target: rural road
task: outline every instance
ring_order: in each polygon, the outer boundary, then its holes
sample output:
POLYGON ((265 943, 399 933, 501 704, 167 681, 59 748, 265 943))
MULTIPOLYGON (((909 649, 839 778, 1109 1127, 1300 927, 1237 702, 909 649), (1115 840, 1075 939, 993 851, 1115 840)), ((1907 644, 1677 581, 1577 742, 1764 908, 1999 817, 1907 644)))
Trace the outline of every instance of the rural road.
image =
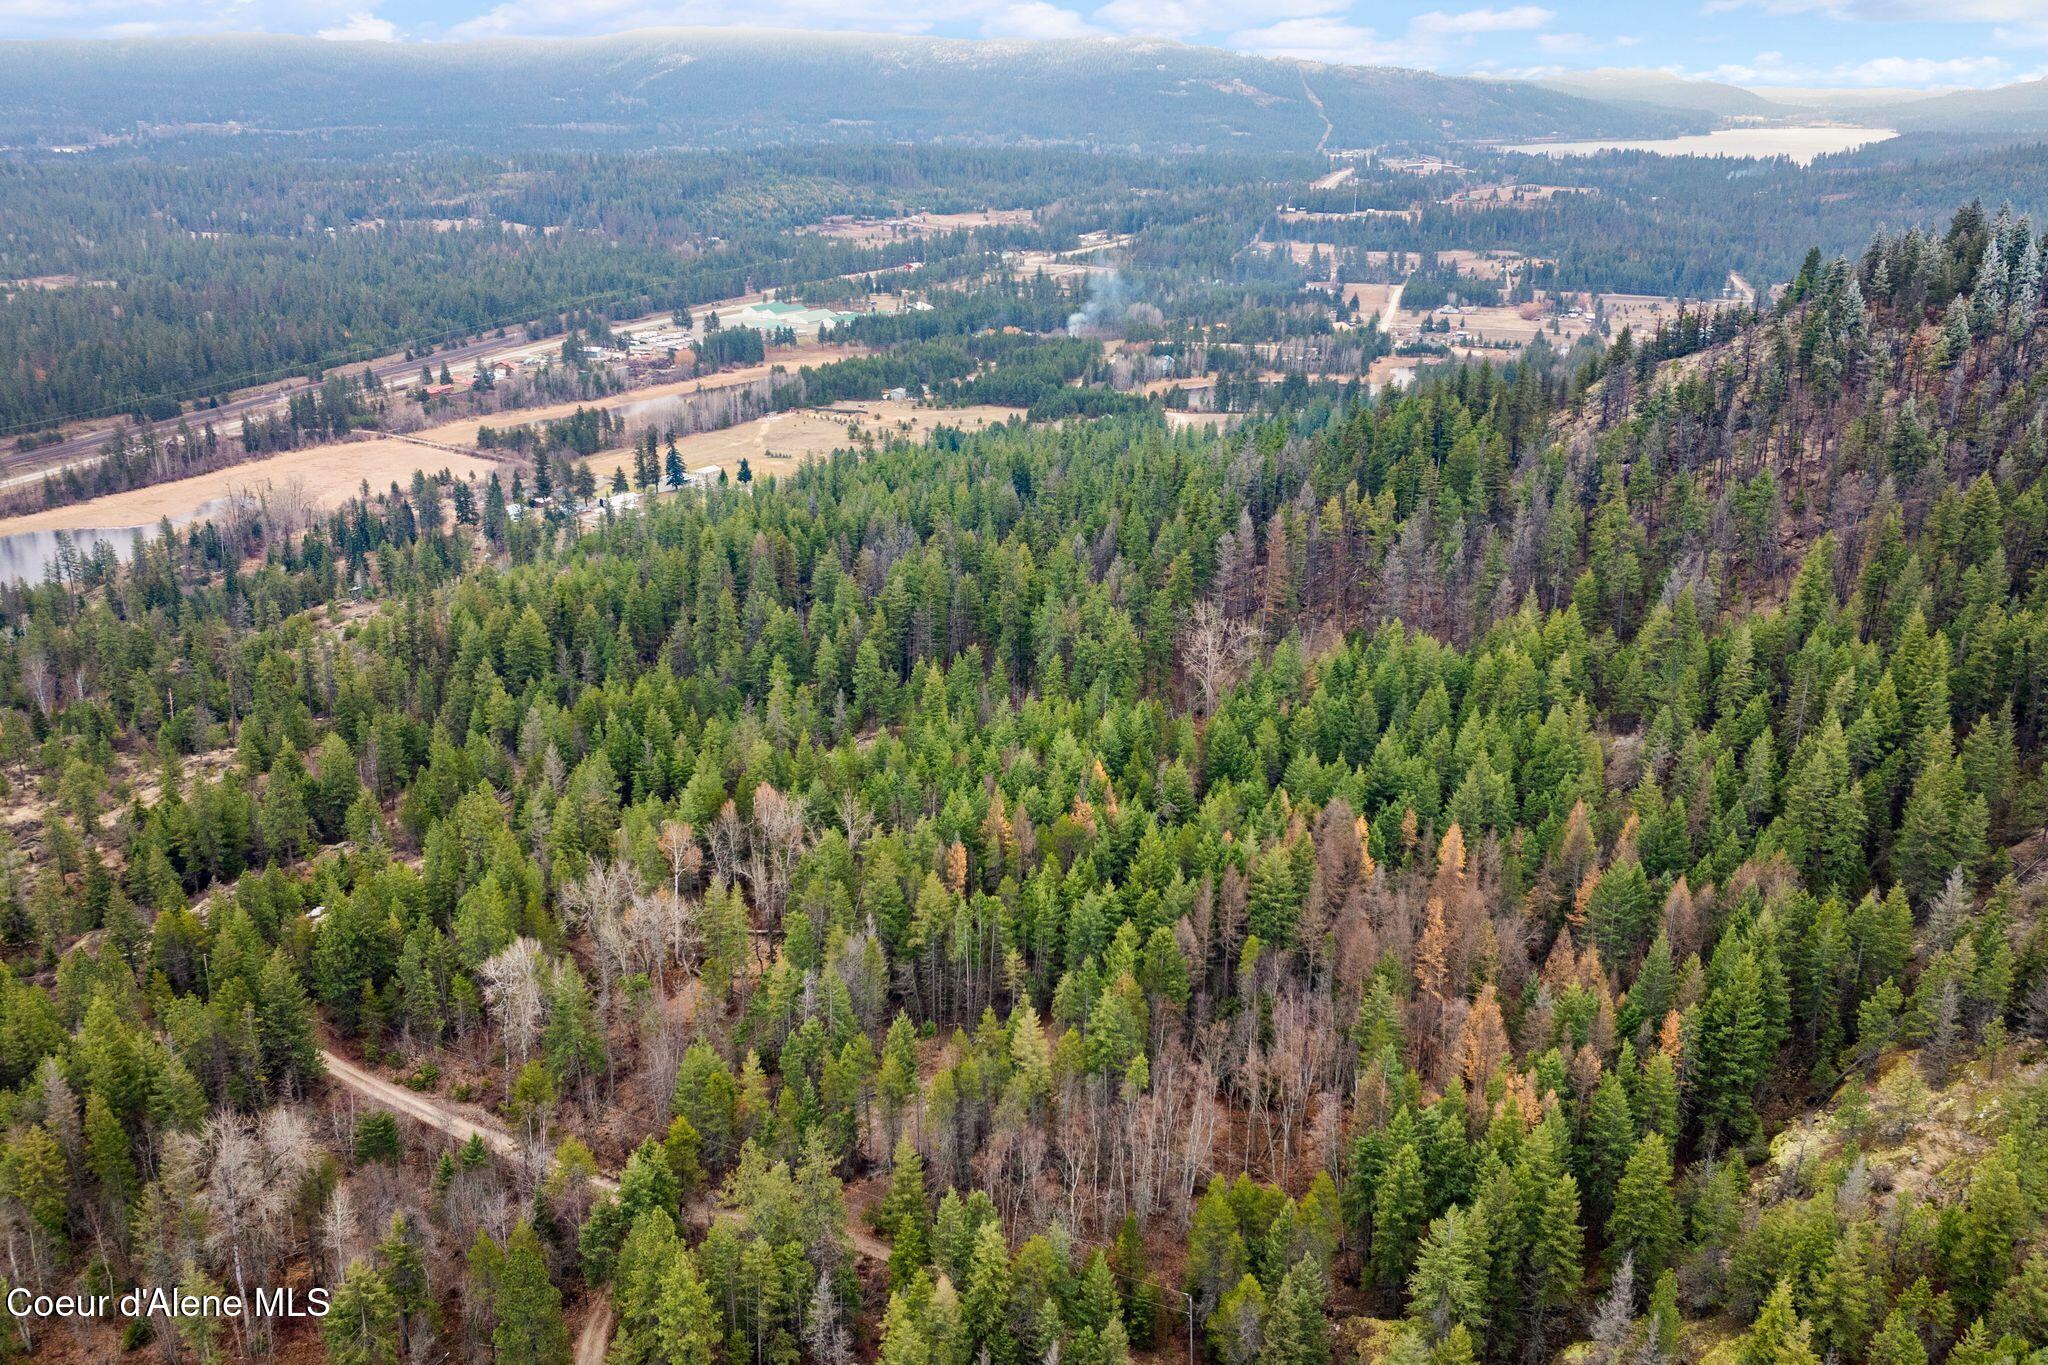
MULTIPOLYGON (((490 1122, 468 1117, 446 1102, 413 1091, 378 1076, 330 1050, 321 1051, 329 1079, 369 1101, 464 1142, 479 1137, 487 1148, 506 1160, 518 1160, 521 1155, 520 1145, 510 1132, 490 1122)), ((600 1293, 595 1299, 574 1348, 575 1365, 603 1365, 612 1330, 613 1313, 609 1295, 600 1293)), ((888 1245, 866 1230, 849 1214, 845 1232, 856 1255, 886 1266, 891 1252, 888 1245)), ((615 1179, 598 1174, 591 1179, 596 1188, 615 1195, 619 1189, 615 1179)), ((709 1210, 710 1217, 722 1221, 738 1220, 738 1211, 716 1206, 709 1210)))
MULTIPOLYGON (((321 1053, 330 1078, 350 1090, 398 1114, 438 1130, 463 1143, 479 1137, 487 1148, 506 1160, 519 1160, 523 1152, 513 1135, 497 1125, 467 1117, 451 1105, 436 1098, 422 1095, 378 1076, 329 1050, 321 1053)), ((599 1189, 616 1195, 618 1187, 615 1179, 602 1175, 592 1176, 592 1184, 599 1189)))

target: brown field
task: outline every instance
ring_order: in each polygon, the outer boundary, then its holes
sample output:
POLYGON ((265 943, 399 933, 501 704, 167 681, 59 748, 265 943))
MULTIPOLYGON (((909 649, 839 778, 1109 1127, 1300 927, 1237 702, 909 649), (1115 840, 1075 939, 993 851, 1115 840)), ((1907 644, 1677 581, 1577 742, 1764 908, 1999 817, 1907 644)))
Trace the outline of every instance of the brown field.
POLYGON ((392 437, 312 447, 251 461, 217 471, 0 520, 0 536, 29 531, 155 526, 164 516, 179 524, 201 518, 223 499, 237 493, 285 487, 296 480, 310 506, 331 507, 358 493, 365 480, 376 493, 394 481, 407 484, 415 470, 437 471, 446 468, 459 478, 483 478, 495 467, 489 460, 437 450, 392 437))
POLYGON ((1033 211, 1028 208, 957 213, 921 213, 889 218, 861 218, 843 215, 831 218, 800 231, 865 245, 876 245, 890 241, 931 236, 952 232, 992 226, 1029 226, 1033 221, 1033 211))
POLYGON ((1353 283, 1344 285, 1342 291, 1345 299, 1356 304, 1359 315, 1364 319, 1377 313, 1385 322, 1397 309, 1401 286, 1386 283, 1368 284, 1353 283))
POLYGON ((662 382, 593 401, 560 403, 537 407, 513 409, 481 417, 464 417, 430 426, 415 433, 424 439, 452 445, 475 446, 478 426, 488 425, 501 429, 529 423, 543 422, 569 416, 579 407, 605 409, 627 407, 651 400, 750 383, 763 379, 779 367, 794 373, 799 368, 867 354, 866 347, 774 347, 763 364, 736 368, 694 378, 662 382))
POLYGON ((907 401, 882 400, 839 404, 827 409, 798 410, 774 414, 728 428, 683 437, 676 443, 686 469, 696 471, 715 466, 734 476, 740 459, 745 457, 756 475, 790 474, 807 461, 854 445, 858 433, 881 440, 898 435, 919 440, 941 424, 974 430, 1022 416, 1022 409, 986 405, 955 408, 927 408, 907 401))
POLYGON ((1447 206, 1468 208, 1515 207, 1540 203, 1561 194, 1592 193, 1596 191, 1581 188, 1521 183, 1477 186, 1457 191, 1439 201, 1447 206))
MULTIPOLYGON (((1547 313, 1535 312, 1534 316, 1525 316, 1520 308, 1506 306, 1461 309, 1458 314, 1437 314, 1443 320, 1481 342, 1526 345, 1540 333, 1548 335, 1554 345, 1565 346, 1591 329, 1591 319, 1554 318, 1547 313), (1553 320, 1557 325, 1557 331, 1550 330, 1553 320)), ((1433 339, 1449 341, 1449 335, 1438 333, 1433 339)))
POLYGON ((1281 211, 1277 216, 1281 222, 1299 223, 1306 222, 1357 220, 1379 218, 1397 219, 1408 222, 1420 221, 1421 210, 1414 208, 1404 209, 1362 208, 1354 210, 1337 212, 1324 212, 1290 209, 1281 211))
POLYGON ((1145 381, 1137 386, 1134 392, 1149 397, 1161 395, 1177 388, 1185 392, 1191 392, 1213 389, 1216 382, 1214 376, 1195 376, 1186 378, 1168 377, 1145 381))
POLYGON ((1353 178, 1356 168, 1351 165, 1344 165, 1319 178, 1312 182, 1312 189, 1331 189, 1339 186, 1353 178))
POLYGON ((1603 294, 1598 298, 1610 332, 1618 332, 1622 326, 1632 327, 1637 333, 1654 330, 1659 323, 1675 320, 1681 310, 1697 312, 1728 306, 1721 300, 1691 301, 1665 296, 1618 294, 1603 294))
POLYGON ((1104 243, 1063 253, 1034 250, 1004 253, 1004 266, 1014 274, 1026 277, 1042 274, 1051 279, 1060 279, 1107 272, 1114 268, 1110 263, 1090 260, 1090 256, 1109 249, 1110 244, 1104 243))
MULTIPOLYGON (((1520 270, 1530 259, 1513 250, 1495 250, 1483 252, 1461 249, 1453 249, 1437 253, 1439 262, 1456 268, 1462 274, 1473 278, 1499 283, 1520 270)), ((1546 259, 1538 258, 1533 263, 1540 265, 1550 264, 1546 259)))

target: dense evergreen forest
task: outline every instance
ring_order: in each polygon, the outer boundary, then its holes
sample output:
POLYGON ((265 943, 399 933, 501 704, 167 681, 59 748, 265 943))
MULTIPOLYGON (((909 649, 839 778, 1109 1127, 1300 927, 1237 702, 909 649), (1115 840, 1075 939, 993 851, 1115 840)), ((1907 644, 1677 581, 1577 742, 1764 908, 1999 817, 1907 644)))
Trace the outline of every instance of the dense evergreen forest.
POLYGON ((0 589, 0 765, 14 812, 0 856, 0 1227, 8 1286, 240 1293, 289 1281, 334 1287, 317 1325, 164 1309, 85 1326, 19 1316, 0 1352, 126 1348, 203 1361, 323 1349, 332 1360, 568 1362, 574 1325, 615 1363, 1108 1365, 1187 1352, 1221 1365, 1730 1359, 1748 1365, 2037 1362, 2048 1343, 2048 936, 2041 930, 2048 715, 2048 502, 2041 244, 2026 220, 1968 207, 1941 232, 1881 233, 1856 257, 1809 256, 1779 303, 1731 338, 1674 329, 1581 355, 1459 367, 1377 399, 1319 389, 1222 432, 1170 429, 1155 410, 870 444, 781 478, 680 493, 576 533, 423 477, 294 531, 252 519, 164 536, 83 581, 0 589), (344 1097, 323 1050, 500 1134, 459 1142, 344 1097))
POLYGON ((1122 262, 1135 294, 1173 318, 1227 321, 1237 337, 1274 338, 1303 330, 1277 313, 1328 315, 1297 263, 1246 249, 1263 238, 1420 253, 1513 248, 1539 260, 1523 287, 1718 297, 1732 270, 1758 281, 1788 278, 1807 249, 1855 250, 1876 221, 1902 230, 1968 200, 2031 202, 2041 180, 2042 148, 1960 148, 1925 134, 1802 166, 1633 154, 1572 161, 1462 153, 1472 170, 1442 183, 1367 166, 1337 189, 1304 189, 1323 163, 1302 155, 1139 156, 990 148, 798 147, 740 154, 425 154, 401 159, 230 152, 202 144, 181 156, 103 156, 0 162, 0 435, 31 443, 63 422, 125 414, 157 422, 193 419, 238 388, 482 338, 556 335, 579 318, 626 319, 779 287, 835 303, 858 298, 879 270, 902 286, 957 283, 1020 247, 1067 247, 1087 231, 1128 239, 1122 262), (1037 222, 862 245, 804 230, 831 216, 988 208, 1033 208, 1037 222), (1435 201, 1447 186, 1517 176, 1583 189, 1509 212, 1472 212, 1435 201), (1384 216, 1277 225, 1273 210, 1285 201, 1330 213, 1420 203, 1413 222, 1384 216))

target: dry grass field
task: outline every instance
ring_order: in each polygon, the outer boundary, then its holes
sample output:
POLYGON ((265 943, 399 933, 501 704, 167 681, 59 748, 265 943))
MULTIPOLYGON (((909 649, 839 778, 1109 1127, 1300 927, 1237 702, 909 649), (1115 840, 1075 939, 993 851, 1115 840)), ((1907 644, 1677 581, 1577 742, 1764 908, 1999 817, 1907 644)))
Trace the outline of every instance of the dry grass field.
POLYGON ((1591 318, 1557 317, 1533 310, 1529 316, 1516 306, 1462 308, 1458 314, 1439 314, 1441 318, 1472 337, 1484 342, 1526 345, 1540 333, 1547 335, 1555 346, 1565 346, 1591 330, 1591 318))
POLYGON ((1401 286, 1387 283, 1352 283, 1341 286, 1342 297, 1348 302, 1355 303, 1361 320, 1377 314, 1385 321, 1397 309, 1401 286))
POLYGON ((810 233, 869 247, 908 238, 918 238, 994 226, 1028 226, 1034 221, 1031 209, 1009 209, 956 213, 920 213, 888 218, 835 217, 801 230, 810 233))
POLYGON ((290 488, 308 508, 329 508, 358 493, 366 480, 373 492, 385 490, 392 481, 407 485, 416 470, 449 470, 458 478, 483 478, 495 466, 488 460, 436 450, 393 437, 311 447, 251 461, 210 473, 131 490, 57 508, 0 519, 0 537, 27 531, 155 526, 166 515, 177 525, 202 518, 232 495, 290 488))
POLYGON ((789 475, 805 462, 854 445, 862 434, 880 441, 899 436, 919 440, 940 425, 974 430, 1022 416, 1022 409, 986 405, 955 408, 929 408, 902 401, 842 403, 828 409, 799 410, 774 414, 717 431, 703 432, 679 439, 677 446, 686 469, 694 472, 715 466, 734 476, 743 457, 756 475, 789 475))
POLYGON ((1421 209, 1360 208, 1355 210, 1327 212, 1291 209, 1281 211, 1276 215, 1280 221, 1293 223, 1373 219, 1394 219, 1412 223, 1420 220, 1421 209))
POLYGON ((1682 309, 1696 313, 1725 306, 1721 300, 1689 301, 1672 297, 1625 294, 1602 294, 1599 299, 1609 332, 1617 332, 1624 326, 1630 327, 1639 335, 1645 332, 1654 332, 1659 323, 1674 321, 1682 309))
POLYGON ((1465 208, 1519 207, 1539 204, 1559 195, 1577 193, 1596 193, 1591 189, 1524 183, 1477 185, 1457 191, 1439 201, 1447 206, 1465 208))
POLYGON ((474 446, 479 425, 489 425, 500 429, 570 416, 578 407, 605 409, 628 408, 652 400, 750 383, 766 378, 778 366, 792 373, 806 365, 817 365, 867 354, 867 348, 801 346, 772 348, 765 363, 728 370, 695 378, 660 382, 606 398, 582 403, 572 402, 509 410, 480 418, 466 417, 421 429, 416 434, 427 440, 453 445, 474 446))

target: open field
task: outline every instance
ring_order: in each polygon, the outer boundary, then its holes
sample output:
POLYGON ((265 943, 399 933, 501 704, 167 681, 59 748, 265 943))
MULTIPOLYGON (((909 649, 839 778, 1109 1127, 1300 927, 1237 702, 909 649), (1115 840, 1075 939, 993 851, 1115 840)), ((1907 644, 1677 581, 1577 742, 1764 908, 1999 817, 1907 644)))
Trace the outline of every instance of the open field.
POLYGON ((309 507, 330 507, 359 492, 366 480, 374 493, 394 482, 407 483, 414 471, 449 469, 457 478, 483 478, 495 465, 484 459, 441 451, 391 437, 311 447, 251 461, 213 472, 0 520, 0 537, 35 531, 153 527, 166 516, 177 525, 207 516, 233 493, 285 487, 296 480, 309 507))
POLYGON ((568 417, 578 408, 611 409, 627 408, 652 400, 753 383, 768 377, 778 367, 792 373, 806 365, 816 365, 867 354, 866 347, 833 347, 801 346, 772 348, 762 364, 736 368, 694 378, 665 381, 596 400, 512 409, 482 417, 465 417, 424 428, 415 433, 423 439, 445 444, 475 446, 478 426, 487 425, 500 429, 568 417))
POLYGON ((309 506, 330 507, 358 493, 366 480, 374 493, 394 482, 407 483, 414 471, 448 469, 459 478, 482 478, 495 466, 488 460, 436 450, 393 437, 307 447, 200 475, 0 520, 0 537, 24 531, 156 525, 165 516, 179 524, 200 518, 230 494, 300 481, 309 506))
POLYGON ((1374 219, 1396 219, 1407 222, 1418 222, 1421 216, 1420 209, 1362 208, 1348 211, 1314 211, 1294 209, 1284 209, 1277 214, 1279 221, 1289 223, 1374 219))
POLYGON ((1464 249, 1452 249, 1435 253, 1441 265, 1453 267, 1462 275, 1495 283, 1503 283, 1512 275, 1520 272, 1525 264, 1548 265, 1548 260, 1537 257, 1533 262, 1518 251, 1503 249, 1480 251, 1464 249))
POLYGON ((1385 321, 1397 307, 1401 286, 1387 283, 1348 283, 1338 287, 1341 298, 1356 305, 1361 320, 1377 314, 1385 321))
POLYGON ((839 215, 801 231, 866 246, 873 246, 893 241, 996 226, 1030 226, 1034 220, 1031 209, 1001 209, 956 213, 920 213, 888 218, 871 218, 839 215))
POLYGON ((1693 301, 1664 296, 1628 294, 1601 294, 1599 303, 1610 332, 1617 332, 1624 326, 1633 328, 1637 333, 1654 332, 1659 323, 1674 321, 1682 310, 1696 313, 1732 306, 1732 301, 1713 300, 1693 301))
POLYGON ((676 444, 686 469, 695 472, 714 466, 733 476, 744 457, 756 475, 791 474, 804 462, 853 445, 858 434, 884 439, 897 435, 919 440, 941 425, 974 430, 1022 416, 1022 409, 987 405, 952 408, 923 407, 901 399, 842 403, 827 409, 809 409, 773 414, 728 428, 682 437, 676 444))
POLYGON ((1540 310, 1505 306, 1461 308, 1457 313, 1437 313, 1441 320, 1449 322, 1455 331, 1451 335, 1437 334, 1436 339, 1448 341, 1459 331, 1482 342, 1527 345, 1540 333, 1548 336, 1554 345, 1563 346, 1592 330, 1592 319, 1559 317, 1540 310))
POLYGON ((1438 201, 1447 206, 1461 208, 1487 208, 1528 206, 1541 203, 1559 195, 1578 193, 1597 193, 1592 189, 1525 183, 1505 183, 1476 186, 1457 191, 1438 201))

